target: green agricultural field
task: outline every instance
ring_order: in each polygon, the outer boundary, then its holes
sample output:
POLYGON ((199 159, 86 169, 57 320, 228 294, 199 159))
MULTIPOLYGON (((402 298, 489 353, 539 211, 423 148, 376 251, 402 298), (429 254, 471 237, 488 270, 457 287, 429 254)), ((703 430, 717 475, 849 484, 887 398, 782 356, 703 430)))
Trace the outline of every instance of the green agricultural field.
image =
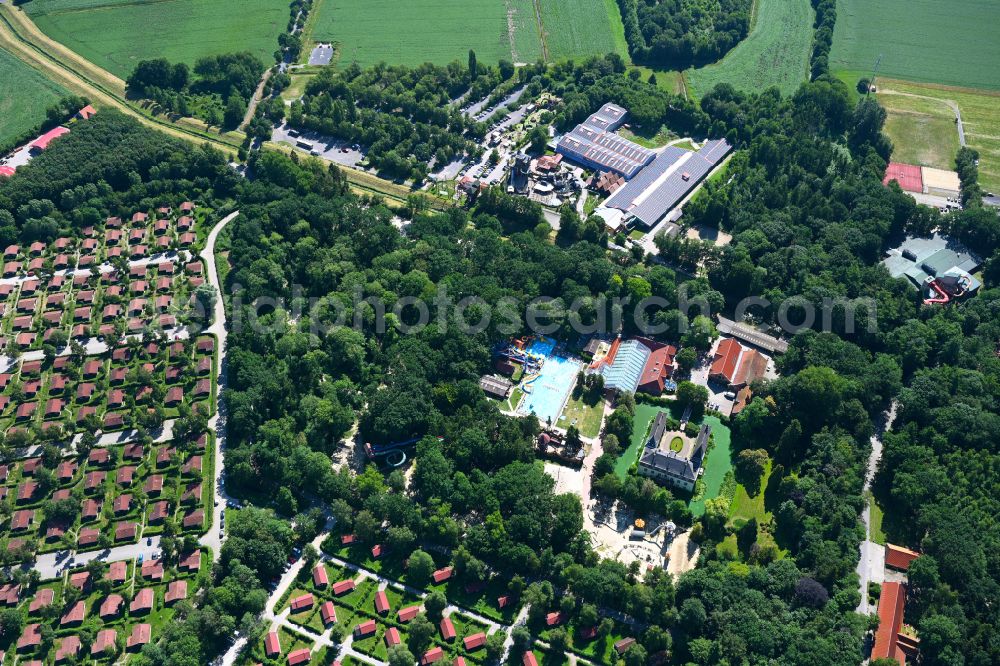
POLYGON ((954 113, 949 105, 941 100, 897 94, 878 94, 878 100, 888 113, 884 129, 894 144, 893 160, 943 169, 953 169, 955 156, 960 146, 954 113))
POLYGON ((15 139, 28 130, 40 124, 45 118, 45 110, 69 92, 46 78, 40 73, 27 65, 5 50, 0 49, 0 143, 15 139))
POLYGON ((627 48, 624 36, 624 27, 615 0, 599 0, 555 1, 539 2, 545 38, 545 46, 550 58, 554 60, 580 58, 596 53, 616 52, 628 61, 627 48))
POLYGON ((288 19, 288 4, 283 0, 160 0, 153 2, 141 0, 35 0, 23 6, 37 26, 50 37, 64 44, 97 65, 125 79, 139 60, 163 56, 171 61, 192 64, 202 56, 250 50, 266 64, 272 63, 278 36, 285 29, 288 19))
POLYGON ((837 0, 838 13, 830 62, 831 69, 870 72, 878 56, 882 56, 879 73, 884 76, 924 82, 1000 90, 1000 39, 997 35, 997 27, 1000 23, 1000 4, 994 0, 879 0, 837 0))
POLYGON ((332 42, 338 46, 337 63, 357 62, 364 67, 379 62, 413 65, 428 62, 443 64, 456 60, 464 63, 469 49, 474 49, 480 62, 494 63, 503 58, 515 62, 533 62, 546 55, 552 61, 614 51, 625 55, 624 33, 615 0, 549 0, 538 3, 542 16, 536 15, 536 3, 532 0, 411 0, 401 3, 390 0, 318 0, 315 4, 306 40, 313 42, 332 42))
MULTIPOLYGON (((939 103, 950 102, 958 106, 962 117, 968 145, 980 152, 979 179, 985 191, 1000 192, 1000 113, 996 112, 1000 104, 1000 92, 995 92, 930 84, 925 84, 881 78, 878 80, 879 100, 885 105, 892 96, 892 92, 924 96, 930 104, 937 99, 939 103)), ((909 149, 904 141, 897 141, 891 125, 887 128, 897 148, 893 158, 898 159, 909 149)), ((857 79, 847 79, 852 87, 857 79)), ((952 153, 952 162, 946 166, 954 169, 952 153)))
POLYGON ((703 96, 719 83, 729 83, 738 89, 749 92, 759 91, 775 85, 785 94, 791 94, 807 78, 812 37, 814 14, 809 0, 758 0, 751 34, 718 63, 686 72, 685 76, 690 94, 696 98, 703 96))

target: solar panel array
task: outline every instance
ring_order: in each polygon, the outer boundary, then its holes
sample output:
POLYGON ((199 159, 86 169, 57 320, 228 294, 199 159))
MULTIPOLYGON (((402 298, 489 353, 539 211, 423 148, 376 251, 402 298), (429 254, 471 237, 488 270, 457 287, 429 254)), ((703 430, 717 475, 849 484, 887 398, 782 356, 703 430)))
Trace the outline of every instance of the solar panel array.
POLYGON ((631 178, 655 158, 655 153, 617 135, 613 132, 623 124, 626 114, 624 109, 612 104, 605 104, 601 109, 560 139, 557 148, 558 152, 580 163, 602 171, 612 171, 620 174, 627 178, 631 178))
POLYGON ((672 146, 664 149, 649 166, 618 190, 603 205, 621 210, 648 227, 652 227, 682 200, 732 149, 725 140, 707 141, 696 154, 672 146), (666 175, 676 165, 674 172, 666 175), (686 161, 678 165, 687 155, 686 161))

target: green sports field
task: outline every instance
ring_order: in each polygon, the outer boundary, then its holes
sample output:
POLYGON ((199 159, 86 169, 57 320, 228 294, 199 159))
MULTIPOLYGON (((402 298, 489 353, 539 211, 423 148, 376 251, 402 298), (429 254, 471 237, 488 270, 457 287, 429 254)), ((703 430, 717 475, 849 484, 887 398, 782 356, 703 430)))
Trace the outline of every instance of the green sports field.
POLYGON ((0 49, 0 144, 11 140, 44 121, 46 109, 69 92, 52 82, 5 50, 0 49))
POLYGON ((995 0, 861 0, 837 0, 838 13, 830 62, 831 69, 870 72, 878 56, 882 56, 879 75, 906 80, 988 89, 1000 89, 1000 3, 995 0))
POLYGON ((756 92, 775 85, 785 94, 791 94, 807 78, 812 37, 814 14, 809 0, 757 0, 756 14, 750 35, 719 62, 705 67, 685 72, 685 78, 690 94, 697 98, 707 93, 718 83, 731 83, 735 88, 748 92, 756 92))
POLYGON ((139 60, 163 56, 171 61, 192 64, 202 56, 250 50, 266 64, 272 63, 278 35, 285 30, 289 15, 288 3, 283 0, 35 0, 23 6, 37 26, 50 37, 64 44, 92 62, 122 78, 126 78, 139 60))
MULTIPOLYGON (((968 146, 980 152, 979 181, 985 190, 1000 193, 1000 115, 997 111, 1000 106, 1000 91, 990 91, 911 82, 883 78, 878 81, 879 99, 882 103, 891 98, 891 93, 920 96, 929 102, 948 103, 957 105, 961 112, 968 146)), ((911 139, 907 143, 893 138, 898 150, 913 150, 913 144, 926 139, 911 139), (904 143, 911 144, 904 147, 904 143)), ((953 159, 947 168, 954 168, 953 159)), ((894 159, 899 159, 899 153, 894 153, 894 159)), ((913 136, 912 130, 908 136, 913 136)))
POLYGON ((552 61, 614 51, 624 54, 623 29, 615 0, 545 0, 538 2, 540 16, 533 0, 335 0, 317 0, 310 22, 308 39, 314 42, 333 42, 338 48, 337 63, 358 62, 362 67, 382 61, 392 64, 448 63, 454 60, 465 61, 469 49, 474 49, 480 62, 494 63, 503 58, 515 62, 533 62, 545 55, 552 61))
POLYGON ((884 129, 894 144, 893 160, 906 163, 949 170, 954 168, 955 156, 960 146, 954 111, 942 100, 896 93, 877 94, 878 100, 887 111, 887 117, 884 129))

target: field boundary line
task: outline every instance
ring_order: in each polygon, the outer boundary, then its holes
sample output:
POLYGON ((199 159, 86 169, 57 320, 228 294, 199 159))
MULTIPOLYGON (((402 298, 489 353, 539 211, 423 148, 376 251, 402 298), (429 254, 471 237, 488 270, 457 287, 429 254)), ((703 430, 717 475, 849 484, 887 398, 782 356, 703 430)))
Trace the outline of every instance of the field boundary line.
POLYGON ((1000 90, 984 88, 978 88, 945 84, 916 81, 908 79, 892 78, 880 76, 878 81, 881 83, 890 84, 895 83, 910 86, 915 86, 928 88, 948 92, 975 95, 981 95, 1000 98, 1000 90))
POLYGON ((178 138, 212 143, 229 154, 235 153, 236 145, 217 137, 180 126, 175 123, 148 115, 131 105, 124 97, 116 94, 66 63, 60 61, 37 44, 20 33, 11 18, 12 11, 5 5, 0 5, 0 35, 9 35, 7 40, 10 45, 16 45, 12 52, 19 54, 20 59, 27 62, 26 58, 30 58, 45 67, 45 71, 54 73, 72 82, 72 88, 95 101, 100 100, 104 105, 117 108, 124 113, 140 120, 149 125, 154 125, 178 138))
POLYGON ((542 52, 543 61, 547 63, 551 62, 546 39, 546 35, 543 22, 539 0, 533 0, 533 5, 537 28, 539 35, 542 52))
POLYGON ((77 67, 83 69, 92 82, 107 88, 109 93, 122 97, 125 95, 126 84, 124 80, 91 62, 65 45, 51 38, 42 31, 21 8, 0 5, 0 12, 4 13, 12 30, 24 42, 39 50, 65 68, 82 77, 83 73, 76 71, 77 67))
POLYGON ((756 25, 759 15, 759 0, 753 0, 750 11, 748 30, 747 37, 751 33, 756 25))

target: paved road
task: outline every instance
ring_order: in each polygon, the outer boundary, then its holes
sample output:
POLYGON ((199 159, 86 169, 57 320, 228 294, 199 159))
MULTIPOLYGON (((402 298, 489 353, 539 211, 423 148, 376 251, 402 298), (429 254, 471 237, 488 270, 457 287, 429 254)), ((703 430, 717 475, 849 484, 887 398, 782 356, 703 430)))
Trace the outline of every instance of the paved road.
POLYGON ((223 392, 227 384, 227 334, 224 302, 215 259, 215 246, 219 234, 240 212, 235 211, 218 222, 210 232, 204 249, 200 256, 204 264, 209 283, 216 290, 216 300, 214 308, 213 321, 207 331, 216 337, 219 361, 217 385, 217 408, 215 414, 208 420, 208 425, 215 433, 215 475, 213 479, 213 496, 216 500, 209 529, 200 540, 201 544, 210 548, 213 554, 213 561, 217 561, 220 555, 223 538, 222 517, 228 498, 224 493, 223 484, 226 412, 222 397, 223 392))
MULTIPOLYGON (((865 527, 866 538, 860 545, 860 556, 857 568, 861 600, 857 609, 858 613, 867 614, 875 610, 868 604, 868 582, 884 583, 884 547, 871 540, 871 526, 870 505, 866 502, 861 517, 865 527)), ((866 470, 864 489, 867 498, 882 452, 883 445, 882 438, 891 427, 896 415, 897 404, 893 402, 878 424, 876 432, 871 438, 871 451, 866 470)))
POLYGON ((70 553, 66 551, 60 551, 38 555, 33 568, 38 571, 42 580, 59 578, 68 561, 67 554, 72 554, 74 558, 71 568, 77 568, 86 564, 95 559, 105 562, 112 562, 124 560, 132 560, 141 556, 145 559, 149 559, 155 554, 159 552, 160 536, 152 536, 149 544, 145 538, 138 543, 119 546, 109 549, 79 553, 70 553))

